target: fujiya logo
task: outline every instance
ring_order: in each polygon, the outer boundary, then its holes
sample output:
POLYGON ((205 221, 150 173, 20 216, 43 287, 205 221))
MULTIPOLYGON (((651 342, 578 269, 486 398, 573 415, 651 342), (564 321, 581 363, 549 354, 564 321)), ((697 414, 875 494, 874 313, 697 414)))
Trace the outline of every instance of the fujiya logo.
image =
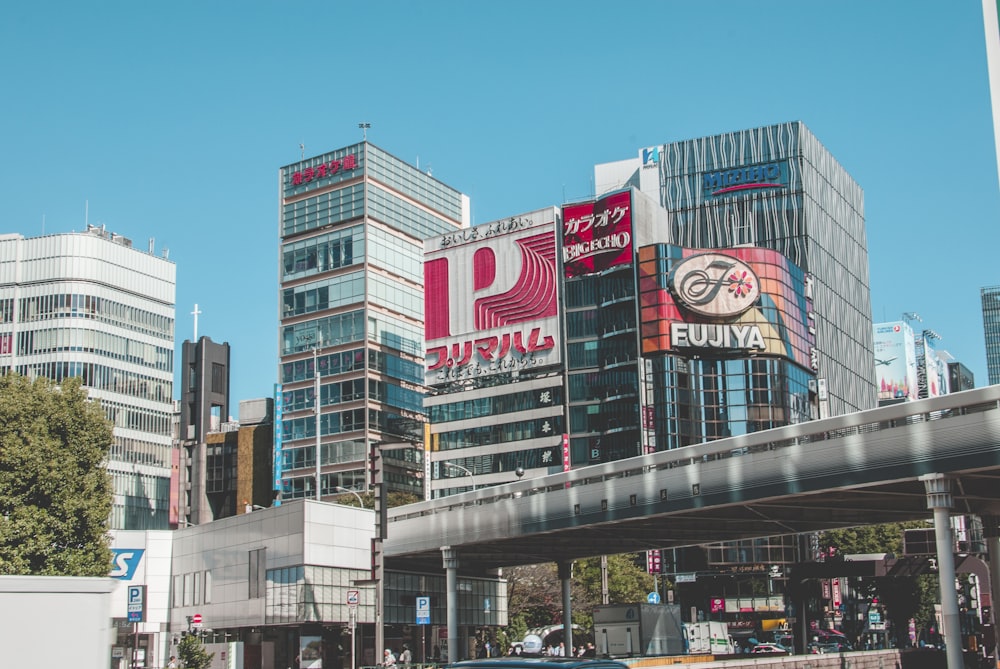
POLYGON ((113 578, 124 580, 131 580, 133 577, 144 553, 144 549, 112 549, 113 556, 112 561, 112 569, 109 575, 113 578))
POLYGON ((642 151, 642 163, 643 167, 651 167, 659 163, 660 156, 659 153, 659 146, 648 148, 644 148, 642 151))
POLYGON ((715 319, 735 317, 751 308, 759 297, 759 281, 752 268, 738 259, 724 254, 706 253, 689 257, 675 266, 669 275, 669 285, 672 292, 685 308, 697 314, 715 319))

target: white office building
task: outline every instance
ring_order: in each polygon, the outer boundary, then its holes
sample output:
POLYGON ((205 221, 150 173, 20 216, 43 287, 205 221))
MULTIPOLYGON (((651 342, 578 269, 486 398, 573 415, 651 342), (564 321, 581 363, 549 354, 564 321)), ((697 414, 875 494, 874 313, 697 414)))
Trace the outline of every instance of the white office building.
POLYGON ((30 378, 42 376, 58 381, 81 376, 91 398, 100 402, 114 426, 114 440, 108 464, 115 490, 110 526, 115 529, 166 529, 176 521, 176 501, 170 499, 172 454, 171 432, 176 266, 166 258, 154 256, 151 241, 147 252, 132 247, 130 239, 90 225, 86 231, 26 238, 19 234, 0 235, 0 373, 16 372, 30 378))

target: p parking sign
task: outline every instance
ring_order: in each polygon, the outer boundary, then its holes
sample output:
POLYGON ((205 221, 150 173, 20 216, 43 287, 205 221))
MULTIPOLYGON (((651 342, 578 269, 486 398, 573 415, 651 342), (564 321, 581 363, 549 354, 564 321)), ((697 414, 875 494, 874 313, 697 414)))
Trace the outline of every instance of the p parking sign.
POLYGON ((128 622, 145 622, 145 609, 146 585, 130 585, 127 590, 127 618, 128 622))

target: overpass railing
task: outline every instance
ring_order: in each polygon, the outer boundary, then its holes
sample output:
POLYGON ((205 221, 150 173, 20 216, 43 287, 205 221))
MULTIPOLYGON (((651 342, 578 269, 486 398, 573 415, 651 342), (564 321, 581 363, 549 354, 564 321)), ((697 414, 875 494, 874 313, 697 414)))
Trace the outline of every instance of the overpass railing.
POLYGON ((909 402, 712 441, 606 463, 592 465, 528 480, 517 481, 460 493, 443 498, 405 505, 388 510, 390 523, 518 498, 561 491, 571 487, 603 483, 611 479, 645 475, 654 470, 670 469, 741 456, 746 454, 882 432, 911 425, 1000 410, 1000 384, 933 398, 909 402))

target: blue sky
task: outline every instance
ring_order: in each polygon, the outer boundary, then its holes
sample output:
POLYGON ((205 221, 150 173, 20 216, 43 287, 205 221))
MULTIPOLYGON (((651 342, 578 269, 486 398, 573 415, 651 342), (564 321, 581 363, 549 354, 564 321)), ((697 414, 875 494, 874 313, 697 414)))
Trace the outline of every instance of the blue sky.
POLYGON ((358 122, 371 122, 368 140, 471 196, 474 222, 483 222, 591 195, 593 164, 634 157, 639 147, 785 121, 802 120, 865 189, 874 321, 889 321, 915 311, 943 338, 937 345, 973 369, 979 386, 987 384, 979 288, 999 284, 1000 204, 980 1, 881 0, 713 2, 648 1, 366 2, 245 1, 169 2, 19 3, 6 8, 0 27, 0 231, 35 235, 83 229, 86 216, 146 248, 150 237, 177 265, 177 341, 193 337, 193 304, 200 305, 199 334, 232 344, 232 413, 241 399, 271 395, 277 367, 278 168, 299 159, 301 142, 310 156, 361 140, 358 122))

